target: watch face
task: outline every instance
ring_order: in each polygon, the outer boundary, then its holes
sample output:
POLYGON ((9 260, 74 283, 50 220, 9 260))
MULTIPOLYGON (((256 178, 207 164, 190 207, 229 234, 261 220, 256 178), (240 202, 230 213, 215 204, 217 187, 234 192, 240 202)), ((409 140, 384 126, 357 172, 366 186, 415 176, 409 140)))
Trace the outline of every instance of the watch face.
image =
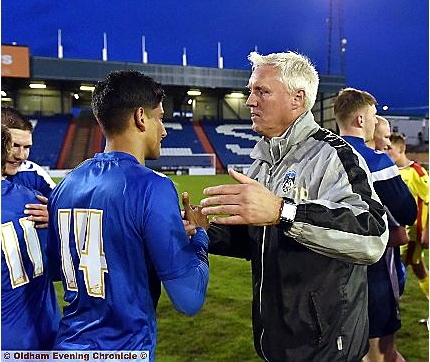
POLYGON ((296 210, 297 206, 292 202, 285 200, 284 199, 281 213, 281 221, 292 223, 294 220, 296 214, 296 210))

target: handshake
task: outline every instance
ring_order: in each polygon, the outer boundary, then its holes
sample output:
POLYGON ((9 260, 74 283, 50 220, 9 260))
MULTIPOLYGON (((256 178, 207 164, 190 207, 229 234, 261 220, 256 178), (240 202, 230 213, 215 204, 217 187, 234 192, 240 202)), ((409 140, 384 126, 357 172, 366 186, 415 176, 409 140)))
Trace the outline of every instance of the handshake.
POLYGON ((188 193, 184 192, 182 195, 182 202, 184 209, 181 214, 188 237, 194 235, 198 226, 208 229, 209 225, 208 215, 213 216, 212 221, 222 225, 252 225, 256 226, 271 225, 276 225, 279 221, 279 212, 283 199, 275 195, 262 185, 256 181, 232 169, 229 169, 229 175, 238 183, 221 185, 205 188, 204 193, 205 197, 198 206, 190 205, 188 193))

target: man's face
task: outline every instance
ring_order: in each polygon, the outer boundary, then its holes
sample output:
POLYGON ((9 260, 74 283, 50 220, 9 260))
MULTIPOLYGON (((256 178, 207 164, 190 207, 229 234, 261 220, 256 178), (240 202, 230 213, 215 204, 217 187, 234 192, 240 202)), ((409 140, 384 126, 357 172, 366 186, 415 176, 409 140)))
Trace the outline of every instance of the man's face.
POLYGON ((386 152, 397 165, 399 161, 403 152, 404 152, 402 145, 394 143, 391 143, 390 147, 386 150, 386 152))
POLYGON ((145 146, 146 144, 145 155, 145 159, 157 159, 160 157, 161 147, 161 140, 168 135, 163 124, 164 111, 161 102, 158 107, 148 112, 145 122, 146 127, 144 132, 147 132, 145 146))
POLYGON ((28 159, 31 146, 32 146, 32 134, 30 131, 11 128, 8 130, 10 130, 12 141, 12 147, 11 152, 7 159, 5 171, 5 175, 11 176, 15 175, 18 171, 19 166, 26 160, 28 159))
POLYGON ((250 93, 245 105, 250 108, 252 125, 252 129, 260 135, 270 138, 282 135, 289 126, 294 122, 297 117, 297 108, 294 101, 294 95, 290 94, 284 85, 280 80, 280 73, 279 69, 269 65, 262 65, 255 68, 249 79, 248 86, 250 93))
POLYGON ((390 135, 391 137, 391 131, 389 126, 386 122, 382 122, 376 126, 374 136, 375 146, 376 150, 385 151, 391 146, 390 135))
POLYGON ((378 121, 376 117, 377 110, 375 105, 370 106, 370 104, 363 109, 362 115, 364 122, 363 130, 364 132, 364 136, 365 142, 369 142, 369 141, 373 140, 374 137, 375 127, 378 121))

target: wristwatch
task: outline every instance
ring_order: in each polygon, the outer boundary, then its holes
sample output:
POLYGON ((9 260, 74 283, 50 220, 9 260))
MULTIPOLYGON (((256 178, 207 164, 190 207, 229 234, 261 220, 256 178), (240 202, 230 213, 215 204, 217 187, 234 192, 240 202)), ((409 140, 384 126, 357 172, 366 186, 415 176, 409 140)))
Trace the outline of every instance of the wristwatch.
POLYGON ((283 198, 282 205, 281 203, 279 222, 276 226, 282 230, 285 231, 291 230, 290 229, 295 219, 297 206, 293 200, 289 198, 283 198))

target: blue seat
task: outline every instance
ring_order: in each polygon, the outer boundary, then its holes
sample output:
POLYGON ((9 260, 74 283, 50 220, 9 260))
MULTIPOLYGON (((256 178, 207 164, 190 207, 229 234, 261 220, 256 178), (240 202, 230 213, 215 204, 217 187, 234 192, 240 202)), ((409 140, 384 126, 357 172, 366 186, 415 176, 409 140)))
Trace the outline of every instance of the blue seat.
POLYGON ((217 154, 224 168, 226 168, 230 165, 247 165, 252 163, 252 159, 248 156, 256 143, 261 137, 252 130, 250 121, 212 120, 208 121, 202 121, 201 124, 206 134, 217 154))
POLYGON ((29 118, 32 123, 34 128, 33 133, 33 145, 30 151, 29 159, 42 166, 47 166, 55 169, 71 118, 69 115, 57 115, 59 116, 43 117, 31 117, 29 118))

